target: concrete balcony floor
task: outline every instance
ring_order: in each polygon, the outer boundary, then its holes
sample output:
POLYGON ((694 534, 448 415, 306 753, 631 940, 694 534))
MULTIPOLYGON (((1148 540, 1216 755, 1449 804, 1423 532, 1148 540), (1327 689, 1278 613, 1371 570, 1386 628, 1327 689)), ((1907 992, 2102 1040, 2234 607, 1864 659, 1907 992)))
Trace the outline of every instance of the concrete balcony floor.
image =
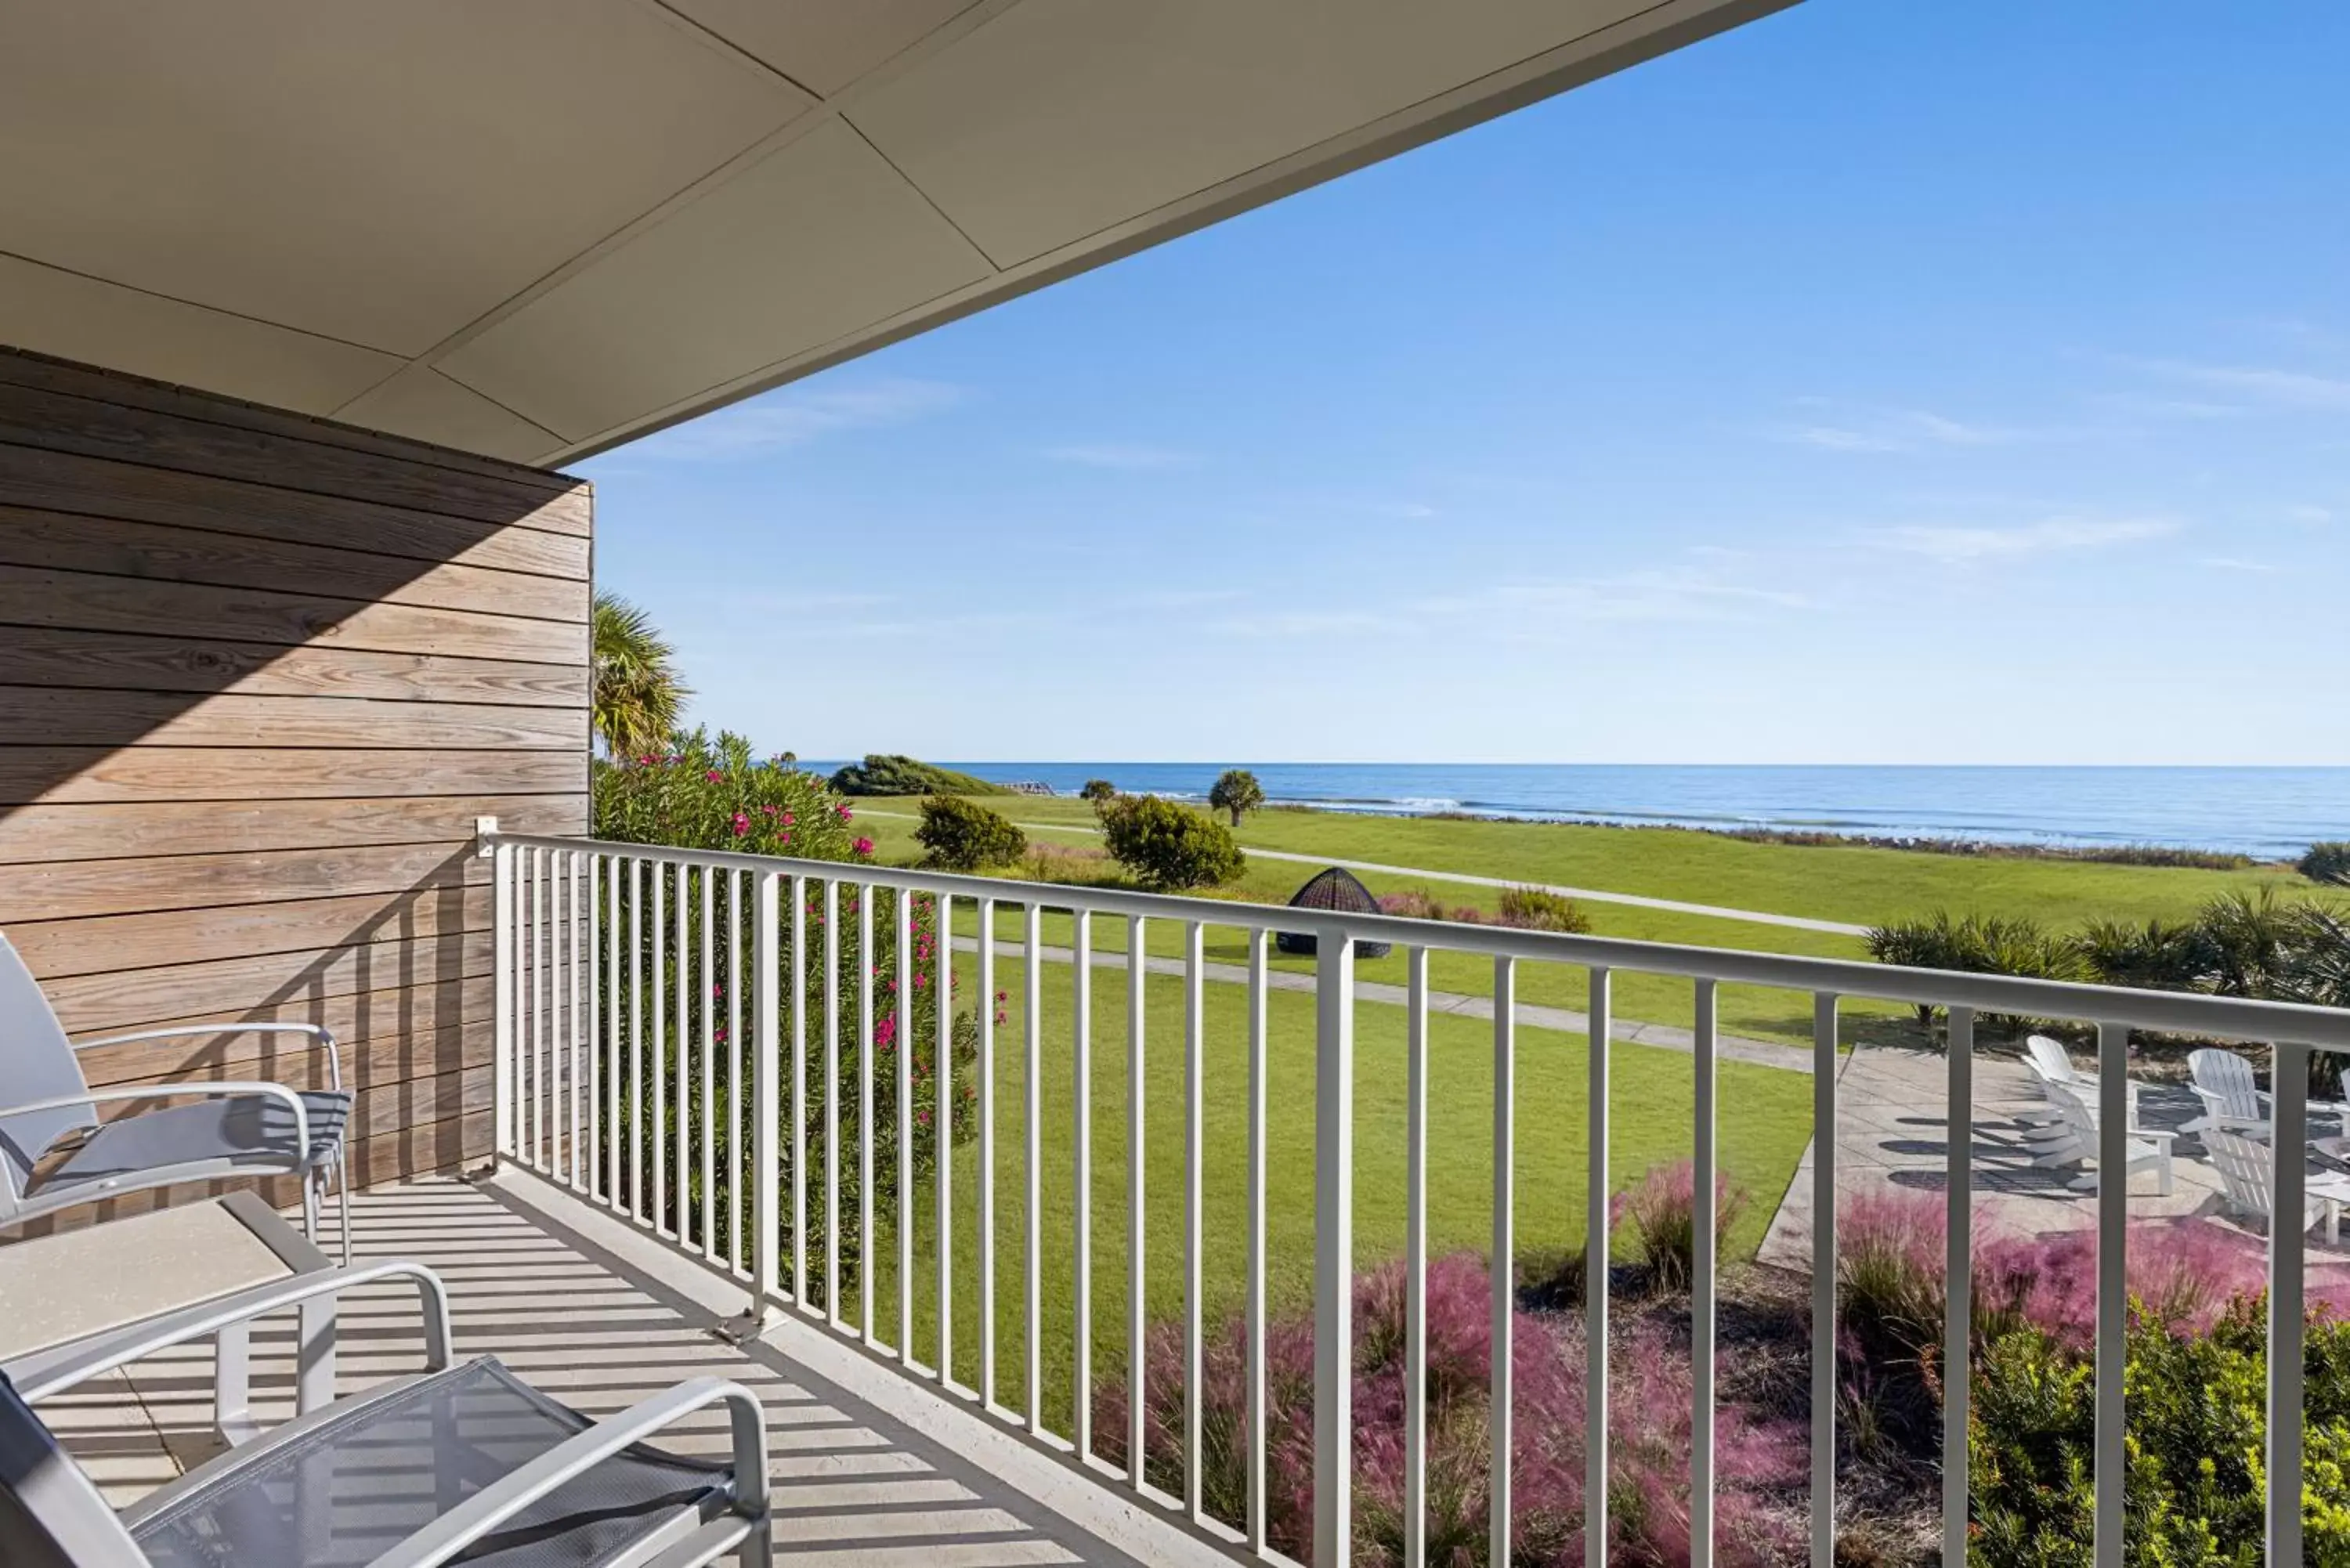
MULTIPOLYGON (((859 1568, 1000 1568, 1031 1564, 1228 1562, 1210 1548, 929 1390, 875 1365, 818 1327, 788 1323, 740 1347, 714 1332, 743 1293, 620 1221, 529 1177, 508 1173, 480 1182, 437 1179, 361 1192, 355 1201, 361 1259, 400 1256, 428 1263, 448 1284, 459 1357, 492 1353, 525 1379, 594 1417, 610 1414, 686 1376, 709 1374, 738 1380, 761 1397, 769 1420, 777 1554, 796 1563, 859 1568)), ((218 1451, 211 1423, 209 1346, 162 1355, 43 1405, 54 1429, 119 1507, 218 1451)), ((337 1373, 347 1393, 421 1367, 414 1293, 403 1285, 354 1293, 342 1305, 337 1373)), ((255 1413, 272 1422, 292 1415, 291 1319, 263 1320, 254 1331, 255 1413)), ((724 1416, 715 1409, 663 1440, 688 1451, 724 1452, 724 1416)))

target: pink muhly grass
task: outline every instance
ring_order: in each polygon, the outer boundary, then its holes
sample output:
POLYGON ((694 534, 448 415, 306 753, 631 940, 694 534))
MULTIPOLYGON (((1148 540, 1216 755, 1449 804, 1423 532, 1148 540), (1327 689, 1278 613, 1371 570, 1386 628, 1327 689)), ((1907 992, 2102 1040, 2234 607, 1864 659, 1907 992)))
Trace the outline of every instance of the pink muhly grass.
MULTIPOLYGON (((1639 1260, 1658 1286, 1674 1291, 1689 1287, 1694 1268, 1695 1203, 1693 1163, 1684 1160, 1656 1165, 1630 1187, 1611 1199, 1611 1229, 1630 1237, 1639 1260)), ((1746 1194, 1717 1171, 1714 1232, 1718 1257, 1721 1241, 1745 1208, 1746 1194)))
MULTIPOLYGON (((1431 1263, 1427 1282, 1427 1542, 1430 1563, 1471 1564, 1486 1561, 1490 1490, 1491 1278, 1479 1258, 1460 1253, 1431 1263)), ((1691 1382, 1686 1346, 1652 1324, 1631 1324, 1611 1348, 1611 1547, 1622 1563, 1652 1568, 1687 1560, 1691 1382)), ((1586 1404, 1584 1342, 1577 1324, 1519 1310, 1513 1318, 1513 1560, 1539 1568, 1582 1563, 1586 1404)), ((1405 1396, 1404 1271, 1393 1263, 1357 1277, 1354 1390, 1355 1558, 1382 1567, 1402 1562, 1405 1396)), ((1313 1553, 1313 1332, 1308 1315, 1267 1324, 1267 1527, 1273 1546, 1304 1562, 1313 1553)), ((1806 1441, 1801 1423, 1760 1419, 1726 1406, 1718 1416, 1717 1560, 1731 1568, 1762 1568, 1791 1561, 1797 1547, 1763 1511, 1752 1489, 1799 1480, 1806 1441)), ((1237 1318, 1207 1335, 1202 1353, 1201 1496, 1210 1513, 1237 1526, 1245 1519, 1245 1324, 1237 1318)), ((1158 1325, 1145 1343, 1145 1471, 1154 1484, 1180 1494, 1185 1382, 1180 1324, 1158 1325)), ((1122 1372, 1102 1380, 1094 1398, 1097 1449, 1114 1463, 1124 1464, 1128 1385, 1122 1372)))
MULTIPOLYGON (((1939 1345, 1943 1333, 1948 1237, 1946 1199, 1940 1194, 1886 1190, 1856 1195, 1839 1207, 1839 1271, 1845 1322, 1869 1353, 1888 1347, 1917 1355, 1939 1345)), ((2020 1237, 1979 1213, 1972 1231, 1973 1321, 1978 1340, 2028 1325, 2078 1349, 2094 1342, 2096 1303, 2095 1235, 2088 1229, 2020 1237)), ((2259 1240, 2192 1218, 2132 1220, 2125 1234, 2125 1272, 2130 1294, 2147 1318, 2178 1334, 2206 1334, 2235 1298, 2256 1295, 2265 1288, 2264 1249, 2259 1240)), ((2333 1315, 2350 1314, 2350 1278, 2312 1275, 2305 1290, 2310 1306, 2333 1315)))

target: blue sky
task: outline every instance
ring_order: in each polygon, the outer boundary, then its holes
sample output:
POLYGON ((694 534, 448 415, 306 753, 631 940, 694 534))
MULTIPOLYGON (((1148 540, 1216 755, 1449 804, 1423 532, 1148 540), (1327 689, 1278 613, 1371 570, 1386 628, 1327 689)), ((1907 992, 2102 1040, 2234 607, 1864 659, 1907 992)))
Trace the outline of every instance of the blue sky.
POLYGON ((2324 0, 2229 7, 2143 0, 1813 0, 1789 12, 598 459, 599 583, 640 601, 675 638, 701 719, 814 758, 889 749, 948 759, 2350 763, 2342 694, 2350 650, 2350 8, 2324 0))

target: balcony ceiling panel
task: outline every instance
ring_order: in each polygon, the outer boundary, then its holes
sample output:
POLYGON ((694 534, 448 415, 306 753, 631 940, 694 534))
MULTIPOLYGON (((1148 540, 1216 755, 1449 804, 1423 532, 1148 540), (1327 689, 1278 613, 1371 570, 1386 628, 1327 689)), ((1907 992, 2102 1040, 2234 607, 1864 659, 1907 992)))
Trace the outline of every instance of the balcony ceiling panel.
POLYGON ((560 441, 555 434, 423 365, 411 365, 340 409, 339 417, 349 422, 400 433, 434 443, 517 462, 529 462, 560 441))
POLYGON ((226 395, 310 414, 328 414, 403 365, 397 357, 0 254, 0 343, 104 365, 160 380, 201 386, 226 395))
POLYGON ((1469 5, 1429 5, 1426 0, 1189 0, 1181 5, 1100 5, 1092 0, 1025 0, 894 77, 846 109, 854 122, 1000 265, 1016 265, 1447 91, 1495 68, 1558 47, 1652 7, 1651 0, 1498 0, 1469 5))
POLYGON ((671 8, 709 28, 754 57, 819 95, 829 98, 919 41, 959 14, 973 7, 975 0, 671 0, 671 8))
POLYGON ((16 0, 0 18, 0 342, 481 452, 552 464, 619 443, 1776 9, 1786 0, 16 0))
POLYGON ((313 4, 299 0, 62 0, 9 6, 0 36, 0 249, 92 276, 406 356, 418 355, 809 107, 809 97, 679 19, 632 0, 399 0, 399 4, 313 4))
POLYGON ((835 119, 768 155, 534 300, 445 358, 442 368, 460 381, 572 440, 584 439, 651 408, 667 407, 788 356, 822 346, 988 275, 986 262, 847 126, 835 119))

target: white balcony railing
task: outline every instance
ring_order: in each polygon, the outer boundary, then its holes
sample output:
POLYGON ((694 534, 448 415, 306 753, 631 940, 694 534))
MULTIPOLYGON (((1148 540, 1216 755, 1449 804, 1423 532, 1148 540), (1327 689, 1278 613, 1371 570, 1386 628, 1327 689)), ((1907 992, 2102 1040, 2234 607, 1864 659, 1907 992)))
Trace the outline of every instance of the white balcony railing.
MULTIPOLYGON (((1266 948, 1281 931, 1315 938, 1313 1552, 1318 1568, 1349 1561, 1355 1435, 1352 1415, 1355 946, 1392 943, 1408 971, 1404 1559, 1424 1563, 1429 955, 1446 951, 1491 960, 1493 1089, 1491 1563, 1509 1563, 1516 976, 1524 962, 1588 971, 1587 1278, 1604 1280, 1607 1238, 1610 976, 1673 976, 1691 986, 1694 1012, 1691 1563, 1712 1560, 1716 992, 1723 983, 1807 992, 1814 1000, 1810 1545, 1814 1564, 1833 1561, 1836 1404, 1835 1064, 1839 998, 1877 999, 1948 1009, 1948 1366, 1968 1365, 1971 1189, 1964 1111, 1972 1102, 1973 1023, 1978 1012, 2093 1024, 2098 1040, 2099 1168, 2124 1169, 2126 1042, 2132 1028, 2268 1044, 2274 1051, 2273 1212, 2303 1211, 2307 1052, 2350 1051, 2350 1012, 865 867, 485 832, 496 868, 495 1081, 498 1153, 614 1210, 731 1273, 746 1290, 752 1312, 796 1311, 979 1407, 1109 1484, 1155 1501, 1240 1554, 1277 1557, 1266 1545, 1266 948), (1129 1423, 1122 1470, 1095 1458, 1093 1421, 1093 921, 1126 922, 1126 953, 1145 951, 1146 926, 1167 921, 1182 932, 1185 1496, 1147 1484, 1142 1390, 1146 1231, 1142 1098, 1146 964, 1128 961, 1126 1345, 1129 1423), (1205 929, 1244 933, 1248 973, 1245 1527, 1212 1521, 1201 1505, 1202 1149, 1205 929), (935 1254, 934 1366, 915 1357, 915 1051, 876 1045, 877 998, 912 997, 925 962, 940 962, 951 951, 956 916, 976 916, 977 1386, 952 1377, 954 1151, 942 1114, 930 1124, 935 1254), (1045 919, 1069 919, 1071 965, 1070 1237, 1074 1343, 1066 1430, 1050 1429, 1041 1354, 1043 1009, 1038 1005, 1045 919), (1029 1002, 1023 1009, 1022 1300, 1005 1323, 998 1298, 996 1095, 998 918, 1019 912, 1029 1002), (879 1273, 852 1253, 854 1316, 844 1316, 839 1124, 844 1041, 856 1048, 856 1247, 894 1235, 894 1333, 877 1318, 879 1273), (876 1130, 893 1135, 895 1212, 876 1215, 876 1130), (876 1054, 893 1061, 895 1128, 874 1127, 876 1054), (894 922, 894 975, 871 961, 879 915, 894 922), (821 1090, 820 1175, 808 1166, 811 1095, 821 1090), (1022 1363, 1005 1379, 998 1339, 1017 1339, 1022 1363), (932 961, 917 951, 921 921, 938 934, 932 961), (842 944, 855 940, 856 977, 843 985, 842 944), (818 1250, 810 1245, 811 1188, 823 1222, 818 1250)), ((2268 1562, 2300 1561, 2303 1238, 2291 1222, 2272 1227, 2267 1407, 2268 1562)), ((2126 1181, 2101 1182, 2096 1201, 2095 1563, 2123 1563, 2126 1181)), ((1586 1290, 1588 1432, 1607 1432, 1607 1291, 1586 1290)), ((1591 1440, 1586 1480, 1586 1562, 1606 1561, 1608 1444, 1591 1440)), ((1945 1561, 1964 1562, 1968 1513, 1964 1463, 1946 1464, 1943 1494, 1945 1561)), ((931 1009, 941 1080, 931 1101, 949 1106, 955 1089, 951 999, 931 1009)), ((1944 1452, 1965 1453, 1968 1379, 1946 1380, 1944 1452)))

